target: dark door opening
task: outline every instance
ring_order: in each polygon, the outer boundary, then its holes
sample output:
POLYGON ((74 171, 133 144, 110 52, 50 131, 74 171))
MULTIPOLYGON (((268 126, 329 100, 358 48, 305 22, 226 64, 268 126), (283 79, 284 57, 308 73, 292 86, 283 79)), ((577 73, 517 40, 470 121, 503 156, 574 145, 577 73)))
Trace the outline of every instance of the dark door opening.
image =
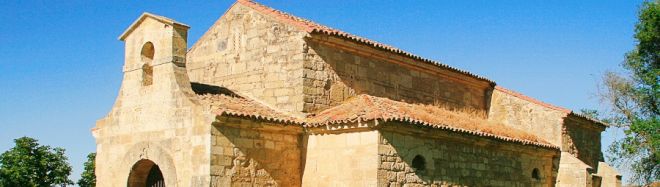
POLYGON ((158 165, 157 165, 151 160, 144 159, 137 162, 132 168, 128 178, 127 187, 165 187, 164 178, 160 169, 158 165))

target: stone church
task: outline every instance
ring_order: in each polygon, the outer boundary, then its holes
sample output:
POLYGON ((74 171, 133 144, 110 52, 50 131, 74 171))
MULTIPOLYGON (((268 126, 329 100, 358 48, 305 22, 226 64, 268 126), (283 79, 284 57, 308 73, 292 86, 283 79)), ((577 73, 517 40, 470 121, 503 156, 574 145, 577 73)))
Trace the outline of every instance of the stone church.
POLYGON ((99 186, 313 186, 372 186, 376 187, 417 186, 620 186, 621 176, 603 161, 600 139, 607 125, 564 108, 548 104, 496 85, 494 81, 396 48, 303 19, 248 0, 237 0, 191 48, 187 48, 187 25, 162 16, 144 13, 118 38, 126 44, 123 80, 116 101, 110 112, 98 121, 92 131, 97 143, 96 173, 99 186))

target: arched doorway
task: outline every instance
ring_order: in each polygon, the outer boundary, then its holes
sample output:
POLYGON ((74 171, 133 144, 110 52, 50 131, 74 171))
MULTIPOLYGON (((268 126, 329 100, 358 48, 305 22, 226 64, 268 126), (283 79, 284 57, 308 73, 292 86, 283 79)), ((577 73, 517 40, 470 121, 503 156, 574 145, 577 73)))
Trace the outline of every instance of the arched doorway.
POLYGON ((152 161, 146 159, 142 159, 134 164, 131 169, 127 183, 127 187, 165 187, 164 179, 159 166, 152 161))

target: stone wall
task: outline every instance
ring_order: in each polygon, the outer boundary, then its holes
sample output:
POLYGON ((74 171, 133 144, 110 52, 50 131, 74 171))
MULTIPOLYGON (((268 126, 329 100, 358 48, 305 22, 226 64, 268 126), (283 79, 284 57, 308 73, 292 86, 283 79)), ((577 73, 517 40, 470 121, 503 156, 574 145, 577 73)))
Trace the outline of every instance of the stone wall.
POLYGON ((378 174, 379 186, 428 186, 432 185, 439 186, 553 186, 556 177, 559 152, 542 148, 518 145, 481 138, 469 137, 455 133, 451 133, 444 131, 428 129, 415 129, 415 127, 401 127, 405 124, 394 123, 381 129, 381 138, 378 151, 380 163, 378 174))
POLYGON ((586 119, 570 114, 570 110, 553 106, 501 88, 498 88, 493 92, 489 114, 489 120, 500 122, 505 125, 522 130, 542 138, 560 147, 562 152, 561 155, 557 184, 561 186, 580 186, 591 185, 593 182, 592 174, 598 171, 598 163, 603 160, 600 141, 602 132, 604 127, 586 119))
POLYGON ((602 162, 599 162, 598 169, 598 175, 602 177, 602 183, 601 181, 602 186, 607 187, 621 187, 622 185, 621 176, 616 169, 606 163, 602 162))
POLYGON ((357 186, 372 187, 376 186, 377 180, 378 156, 378 132, 373 130, 372 131, 354 132, 347 132, 332 134, 309 134, 307 140, 307 147, 303 180, 303 186, 317 187, 348 186, 357 186))
POLYGON ((210 139, 210 124, 213 118, 203 108, 198 106, 188 80, 185 69, 179 65, 185 60, 186 28, 156 17, 145 14, 129 29, 130 33, 121 39, 125 41, 126 50, 124 68, 124 75, 117 99, 108 115, 98 121, 93 131, 97 146, 96 168, 97 186, 126 186, 130 174, 136 163, 148 160, 159 166, 167 186, 194 186, 209 185, 210 155, 209 145, 210 139), (144 58, 143 48, 153 45, 151 56, 144 58), (150 84, 145 84, 145 66, 149 69, 149 77, 153 79, 150 84))
POLYGON ((499 89, 495 89, 492 94, 488 119, 508 126, 517 129, 530 133, 542 138, 551 143, 560 146, 562 141, 562 129, 563 119, 566 113, 561 111, 544 106, 505 92, 499 89))
POLYGON ((457 73, 405 57, 333 37, 318 35, 314 35, 306 40, 308 47, 305 51, 304 68, 304 87, 305 111, 314 111, 336 105, 357 94, 366 94, 408 102, 430 104, 455 108, 467 108, 485 111, 487 107, 489 93, 492 88, 487 81, 481 81, 469 76, 457 73))
POLYGON ((603 155, 601 151, 601 133, 604 129, 604 127, 600 127, 588 121, 568 116, 565 120, 564 124, 562 127, 562 151, 570 153, 591 167, 595 169, 597 168, 600 161, 604 161, 603 155))
POLYGON ((486 112, 492 86, 488 82, 412 59, 335 38, 315 36, 311 37, 306 32, 275 20, 237 2, 193 46, 188 53, 187 66, 192 81, 225 87, 258 99, 273 107, 300 115, 304 112, 311 112, 333 106, 354 95, 363 93, 400 100, 460 108, 468 108, 486 112), (316 39, 337 42, 352 48, 343 49, 335 45, 323 45, 316 39), (354 52, 355 48, 369 52, 354 52))
POLYGON ((561 155, 558 175, 557 180, 557 186, 570 186, 591 187, 593 182, 591 174, 588 170, 594 169, 574 156, 567 152, 562 152, 561 155))
POLYGON ((97 186, 126 186, 130 174, 136 163, 147 159, 158 165, 163 174, 166 186, 199 186, 208 185, 210 164, 208 144, 210 140, 210 124, 212 118, 208 119, 209 112, 198 106, 188 80, 185 69, 179 65, 185 60, 186 29, 149 16, 143 15, 136 24, 131 33, 124 38, 126 49, 123 80, 115 103, 108 115, 98 121, 93 131, 97 145, 96 170, 97 186), (154 54, 147 60, 141 56, 141 52, 148 43, 153 44, 154 54), (150 69, 151 84, 144 84, 146 66, 150 69))
POLYGON ((299 113, 303 109, 302 65, 304 40, 302 39, 306 33, 299 31, 295 27, 275 21, 268 17, 240 4, 236 3, 195 43, 188 53, 187 66, 191 81, 220 86, 245 94, 264 102, 268 105, 289 112, 299 113))
POLYGON ((220 117, 213 125, 211 143, 211 186, 301 186, 302 175, 301 158, 302 149, 301 136, 302 131, 300 127, 262 122, 246 119, 227 117, 220 117))

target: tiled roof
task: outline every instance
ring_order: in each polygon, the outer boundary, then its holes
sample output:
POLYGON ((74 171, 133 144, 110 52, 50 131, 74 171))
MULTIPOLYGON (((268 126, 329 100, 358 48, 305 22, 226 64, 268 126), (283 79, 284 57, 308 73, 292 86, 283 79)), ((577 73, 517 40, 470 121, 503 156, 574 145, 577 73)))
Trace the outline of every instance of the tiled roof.
POLYGON ((464 70, 452 67, 430 59, 425 58, 397 48, 392 46, 368 39, 336 29, 316 23, 312 21, 295 16, 249 0, 237 0, 237 3, 247 6, 263 14, 268 15, 280 21, 297 27, 309 33, 314 33, 321 34, 343 38, 359 43, 401 55, 433 65, 459 73, 492 83, 494 82, 482 76, 477 75, 464 70))
POLYGON ((569 109, 553 105, 533 98, 525 95, 521 93, 517 92, 504 88, 500 86, 496 86, 495 89, 509 95, 522 99, 541 106, 558 111, 563 113, 567 116, 572 116, 584 119, 588 121, 592 122, 597 125, 606 127, 609 126, 609 125, 601 121, 575 112, 569 109))
POLYGON ((359 95, 346 101, 342 104, 318 113, 307 120, 306 126, 310 127, 361 121, 370 121, 374 120, 387 122, 388 121, 399 121, 414 124, 418 124, 441 129, 501 140, 550 148, 559 148, 531 134, 483 119, 475 113, 451 111, 436 106, 419 104, 414 104, 378 97, 366 95, 359 95))
POLYGON ((359 95, 352 98, 339 105, 312 115, 306 118, 298 118, 271 108, 254 100, 238 95, 225 88, 197 83, 192 83, 192 87, 202 101, 208 104, 217 115, 223 115, 249 118, 287 124, 300 125, 306 127, 316 127, 328 125, 364 121, 377 121, 381 122, 394 121, 423 125, 435 128, 505 141, 556 149, 557 147, 533 135, 485 120, 472 114, 446 110, 436 106, 418 104, 414 104, 366 95, 359 95))
POLYGON ((610 125, 604 122, 582 114, 576 113, 573 111, 572 110, 570 114, 567 115, 572 116, 579 118, 592 122, 594 124, 604 127, 609 127, 610 125))
POLYGON ((236 94, 225 88, 214 86, 195 83, 191 83, 193 89, 198 95, 199 99, 211 106, 211 109, 218 115, 224 115, 250 118, 254 119, 263 120, 281 123, 302 125, 302 121, 285 113, 280 112, 256 101, 236 94))
POLYGON ((240 97, 225 95, 203 94, 205 95, 199 95, 200 99, 206 102, 211 106, 213 111, 218 115, 223 115, 241 117, 245 117, 260 120, 264 120, 274 122, 290 124, 297 124, 302 125, 301 121, 287 114, 282 113, 266 106, 253 100, 240 97))

